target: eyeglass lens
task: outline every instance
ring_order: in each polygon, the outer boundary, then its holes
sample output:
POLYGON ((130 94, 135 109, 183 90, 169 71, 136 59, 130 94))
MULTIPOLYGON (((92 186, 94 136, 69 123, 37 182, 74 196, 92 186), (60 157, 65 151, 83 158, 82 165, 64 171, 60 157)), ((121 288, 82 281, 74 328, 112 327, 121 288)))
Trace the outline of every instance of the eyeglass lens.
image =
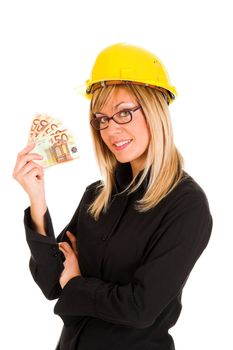
MULTIPOLYGON (((131 112, 128 110, 124 110, 115 114, 112 118, 116 123, 120 124, 124 124, 130 122, 132 118, 131 112)), ((95 128, 98 129, 106 128, 108 126, 109 122, 109 117, 101 115, 99 115, 98 112, 95 116, 97 117, 93 119, 92 123, 95 128)))

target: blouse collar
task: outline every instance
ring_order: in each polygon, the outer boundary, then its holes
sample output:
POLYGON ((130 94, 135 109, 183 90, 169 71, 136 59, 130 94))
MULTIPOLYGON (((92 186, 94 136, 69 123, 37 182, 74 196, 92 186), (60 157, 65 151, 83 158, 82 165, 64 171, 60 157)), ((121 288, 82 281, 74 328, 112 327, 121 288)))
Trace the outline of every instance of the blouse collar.
MULTIPOLYGON (((129 162, 125 163, 118 163, 117 167, 115 171, 115 176, 116 188, 117 192, 120 192, 124 190, 129 184, 132 180, 133 179, 133 175, 131 166, 129 162)), ((140 187, 141 188, 146 189, 149 181, 149 176, 150 171, 149 171, 146 177, 143 181, 140 187)), ((142 170, 137 174, 135 182, 137 183, 139 180, 143 172, 143 170, 142 170)))
MULTIPOLYGON (((115 189, 116 193, 118 193, 124 190, 129 184, 132 180, 133 177, 132 170, 130 163, 129 162, 127 163, 118 163, 118 164, 115 171, 115 189)), ((137 190, 137 191, 145 193, 148 187, 150 177, 151 169, 150 167, 149 170, 146 176, 141 184, 137 190)), ((181 182, 188 178, 188 179, 192 179, 188 173, 184 170, 183 169, 183 173, 182 178, 180 182, 181 182)), ((137 175, 134 183, 138 183, 139 180, 143 172, 143 170, 141 170, 137 175)))

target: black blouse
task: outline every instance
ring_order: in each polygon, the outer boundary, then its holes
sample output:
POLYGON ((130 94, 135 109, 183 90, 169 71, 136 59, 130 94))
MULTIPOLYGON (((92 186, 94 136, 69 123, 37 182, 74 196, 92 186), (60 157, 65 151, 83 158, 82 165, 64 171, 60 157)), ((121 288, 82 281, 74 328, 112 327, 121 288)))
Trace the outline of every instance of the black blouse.
POLYGON ((137 191, 129 195, 120 193, 132 178, 130 163, 119 164, 115 174, 116 182, 108 211, 96 221, 87 213, 87 208, 97 194, 97 187, 102 181, 97 181, 87 187, 71 220, 56 240, 48 208, 45 214, 47 236, 40 235, 33 229, 29 206, 25 211, 24 221, 27 241, 31 252, 30 269, 33 277, 47 299, 58 299, 53 311, 62 318, 64 324, 57 349, 64 350, 153 350, 170 350, 175 349, 173 340, 168 331, 176 322, 182 309, 181 298, 183 288, 194 265, 207 245, 211 234, 213 222, 205 192, 191 176, 186 172, 178 185, 152 209, 143 213, 137 212, 134 206, 136 200, 142 197, 148 184, 149 174, 137 191), (58 248, 57 242, 69 240, 65 233, 67 229, 76 235, 79 255, 79 265, 82 276, 73 277, 62 290, 59 283, 59 277, 63 269, 64 256, 58 248))

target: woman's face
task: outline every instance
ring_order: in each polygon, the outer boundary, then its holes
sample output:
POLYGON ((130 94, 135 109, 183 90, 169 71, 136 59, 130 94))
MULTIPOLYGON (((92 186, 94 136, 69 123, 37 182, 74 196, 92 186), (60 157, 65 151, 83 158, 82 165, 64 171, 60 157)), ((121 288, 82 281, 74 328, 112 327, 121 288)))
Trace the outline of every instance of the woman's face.
MULTIPOLYGON (((139 171, 144 168, 149 140, 150 139, 149 132, 142 109, 139 109, 132 113, 132 121, 126 124, 118 124, 112 119, 110 120, 107 128, 100 131, 101 138, 120 163, 130 162, 132 168, 133 176, 137 175, 139 171), (128 142, 123 144, 121 143, 127 141, 128 142)), ((106 103, 102 110, 97 112, 110 117, 117 112, 127 109, 131 110, 133 108, 139 105, 135 97, 129 93, 127 89, 123 87, 119 87, 116 91, 114 91, 110 98, 106 103)))

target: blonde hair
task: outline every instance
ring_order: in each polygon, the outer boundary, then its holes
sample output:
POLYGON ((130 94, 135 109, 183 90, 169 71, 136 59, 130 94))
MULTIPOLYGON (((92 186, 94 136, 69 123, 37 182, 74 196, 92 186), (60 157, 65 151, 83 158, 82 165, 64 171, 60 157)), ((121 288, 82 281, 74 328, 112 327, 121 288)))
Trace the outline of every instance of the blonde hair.
MULTIPOLYGON (((136 202, 135 209, 140 212, 144 212, 154 207, 169 193, 173 190, 180 181, 183 175, 184 160, 174 143, 172 127, 168 105, 161 91, 144 86, 133 84, 125 85, 112 85, 98 89, 93 94, 90 106, 90 119, 93 119, 93 113, 100 111, 108 99, 116 89, 122 86, 126 87, 132 95, 136 98, 142 109, 150 134, 150 141, 148 146, 146 163, 138 182, 134 185, 135 176, 122 193, 128 191, 129 194, 137 190, 147 175, 150 169, 150 176, 146 191, 141 199, 136 202)), ((93 216, 95 220, 98 220, 101 211, 106 212, 108 207, 115 181, 115 172, 118 162, 114 155, 105 144, 102 139, 99 131, 91 128, 95 154, 103 180, 97 188, 98 195, 88 209, 89 213, 93 216)))

